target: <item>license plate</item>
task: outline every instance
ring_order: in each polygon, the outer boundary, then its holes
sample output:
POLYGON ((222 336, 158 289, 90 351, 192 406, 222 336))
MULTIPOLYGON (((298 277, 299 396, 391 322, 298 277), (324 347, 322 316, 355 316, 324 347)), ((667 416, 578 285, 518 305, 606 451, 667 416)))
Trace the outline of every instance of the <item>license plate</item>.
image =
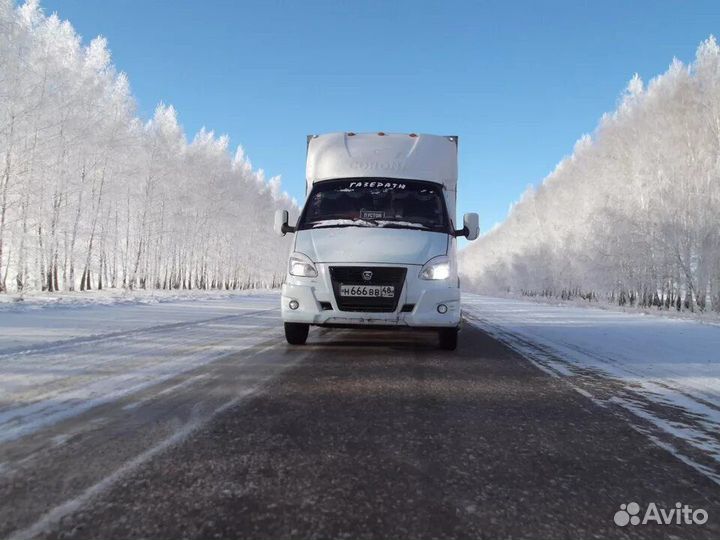
POLYGON ((374 285, 348 285, 340 284, 340 296, 353 297, 387 298, 394 298, 394 286, 374 285))

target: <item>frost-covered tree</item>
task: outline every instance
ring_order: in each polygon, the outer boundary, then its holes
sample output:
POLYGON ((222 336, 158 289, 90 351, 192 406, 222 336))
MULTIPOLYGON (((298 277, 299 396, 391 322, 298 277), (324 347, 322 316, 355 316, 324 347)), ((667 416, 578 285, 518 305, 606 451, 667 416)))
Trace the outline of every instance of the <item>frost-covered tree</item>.
POLYGON ((466 282, 475 289, 490 292, 501 291, 566 298, 581 296, 590 300, 604 297, 620 304, 664 308, 720 311, 720 114, 720 50, 713 36, 700 45, 694 62, 687 67, 675 59, 666 72, 645 86, 637 75, 632 78, 615 111, 604 116, 593 136, 584 135, 577 143, 571 156, 563 160, 537 189, 529 189, 512 209, 507 220, 462 252, 461 263, 466 282))
POLYGON ((172 107, 160 103, 151 119, 145 123, 135 116, 135 105, 126 76, 114 69, 105 39, 98 37, 85 46, 68 21, 44 14, 37 0, 17 6, 12 0, 0 0, 0 292, 34 290, 84 290, 107 287, 146 288, 240 288, 278 284, 283 276, 289 241, 272 235, 272 216, 276 208, 297 208, 281 189, 279 177, 266 182, 262 171, 255 171, 241 148, 232 158, 228 138, 203 129, 189 142, 172 107))

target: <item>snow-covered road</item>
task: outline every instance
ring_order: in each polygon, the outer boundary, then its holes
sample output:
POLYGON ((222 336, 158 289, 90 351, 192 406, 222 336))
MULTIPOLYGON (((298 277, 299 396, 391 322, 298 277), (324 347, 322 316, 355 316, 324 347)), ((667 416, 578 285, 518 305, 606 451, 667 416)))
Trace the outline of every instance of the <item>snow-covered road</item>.
POLYGON ((635 425, 677 455, 720 482, 720 330, 720 326, 657 316, 621 313, 599 309, 551 305, 528 301, 464 294, 464 312, 470 321, 524 355, 546 371, 565 378, 580 391, 603 406, 618 406, 636 420, 635 425))
POLYGON ((58 297, 31 296, 23 302, 0 302, 0 356, 32 351, 44 345, 55 345, 61 342, 70 343, 104 335, 117 334, 163 324, 173 324, 191 322, 237 314, 239 310, 252 310, 277 307, 277 296, 275 292, 235 293, 212 293, 188 292, 181 294, 138 293, 121 295, 116 291, 97 291, 89 293, 67 294, 58 297))
MULTIPOLYGON (((349 494, 373 494, 367 507, 387 514, 387 500, 402 501, 408 477, 433 501, 447 505, 437 531, 455 522, 457 504, 480 500, 506 515, 505 501, 514 501, 536 521, 564 508, 583 519, 567 527, 567 517, 548 524, 550 531, 586 530, 588 507, 594 514, 592 527, 611 526, 610 511, 640 488, 638 498, 660 495, 715 505, 704 498, 719 479, 718 396, 720 326, 466 295, 466 320, 484 330, 465 328, 456 353, 438 350, 432 333, 365 331, 314 329, 305 348, 285 345, 276 292, 251 294, 79 304, 0 306, 0 501, 0 538, 54 537, 52 530, 93 531, 137 521, 141 537, 155 536, 158 516, 185 516, 180 528, 202 524, 218 507, 212 494, 266 488, 243 514, 238 502, 228 507, 233 525, 245 527, 243 519, 261 519, 285 495, 292 504, 277 506, 279 513, 295 507, 298 520, 337 513, 341 524, 353 497, 340 495, 309 509, 297 503, 307 492, 330 493, 323 480, 349 494), (147 485, 160 506, 133 498, 147 485), (95 509, 84 529, 64 520, 82 518, 89 507, 95 509), (211 505, 205 513, 183 510, 186 501, 211 505), (550 489, 556 490, 547 509, 535 501, 550 489), (186 465, 199 479, 187 480, 179 471, 186 465), (128 497, 131 510, 116 510, 121 497, 128 497), (452 483, 453 496, 436 497, 452 483), (549 377, 531 366, 525 358, 555 377, 549 377), (354 474, 362 462, 370 474, 354 474), (243 475, 246 466, 263 478, 243 475), (142 469, 151 481, 133 476, 142 469), (377 472, 381 463, 394 473, 377 472)), ((427 518, 425 507, 394 508, 391 523, 409 515, 416 524, 427 518)), ((469 512, 466 518, 485 528, 485 514, 469 512)))
MULTIPOLYGON (((10 441, 104 403, 111 402, 232 353, 244 350, 272 337, 282 340, 275 293, 178 299, 151 299, 107 304, 89 303, 10 305, 0 305, 0 442, 10 441)), ((562 376, 598 403, 618 405, 670 437, 659 442, 718 478, 717 469, 720 453, 720 326, 667 318, 487 297, 464 295, 465 317, 553 374, 562 376)))
POLYGON ((116 400, 232 353, 237 353, 273 336, 281 338, 277 317, 277 296, 271 293, 149 303, 145 302, 108 305, 34 306, 0 310, 0 444, 31 433, 42 427, 79 414, 101 404, 116 400))

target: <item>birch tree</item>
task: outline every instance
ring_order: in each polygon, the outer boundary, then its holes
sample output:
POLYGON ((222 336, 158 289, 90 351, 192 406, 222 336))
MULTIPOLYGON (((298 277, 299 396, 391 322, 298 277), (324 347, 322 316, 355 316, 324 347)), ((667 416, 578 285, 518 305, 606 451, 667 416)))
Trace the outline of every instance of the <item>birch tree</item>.
POLYGON ((21 293, 34 290, 83 291, 105 287, 188 289, 257 287, 275 285, 283 273, 290 240, 275 237, 271 231, 275 208, 298 208, 280 188, 279 177, 266 182, 262 171, 256 171, 241 151, 241 163, 232 157, 229 139, 204 128, 189 142, 174 107, 160 103, 151 120, 138 119, 127 76, 114 68, 106 41, 101 37, 84 44, 69 22, 45 15, 36 0, 17 6, 10 0, 0 0, 0 292, 21 293))
POLYGON ((632 77, 615 111, 604 116, 592 136, 582 136, 569 157, 564 159, 537 189, 529 190, 512 208, 507 220, 461 253, 461 268, 466 283, 478 290, 565 298, 605 299, 623 305, 697 311, 720 310, 720 96, 720 49, 712 36, 698 47, 695 61, 688 66, 674 59, 667 71, 646 84, 637 76, 632 77))

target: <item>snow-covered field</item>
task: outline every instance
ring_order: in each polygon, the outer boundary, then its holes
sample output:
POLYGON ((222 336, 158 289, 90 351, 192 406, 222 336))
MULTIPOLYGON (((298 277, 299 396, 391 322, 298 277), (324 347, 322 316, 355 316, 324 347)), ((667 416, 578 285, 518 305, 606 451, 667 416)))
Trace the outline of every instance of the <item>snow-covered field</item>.
POLYGON ((75 302, 43 306, 39 304, 15 305, 10 309, 0 309, 0 442, 9 441, 33 432, 45 426, 81 413, 95 406, 115 400, 227 355, 249 348, 271 337, 281 338, 276 293, 241 294, 158 300, 139 299, 116 303, 107 297, 105 306, 99 296, 89 303, 75 302))
POLYGON ((720 482, 720 326, 648 315, 619 313, 605 310, 551 305, 505 298, 494 298, 465 293, 463 298, 465 314, 472 322, 521 353, 547 372, 565 378, 581 392, 603 406, 618 407, 636 420, 635 425, 680 457, 720 482))
POLYGON ((503 298, 516 301, 536 303, 558 307, 565 307, 608 311, 633 315, 650 316, 701 322, 705 324, 714 324, 720 326, 720 313, 708 310, 704 311, 678 311, 674 308, 666 309, 660 309, 656 307, 628 306, 621 306, 616 303, 601 299, 589 301, 578 297, 567 300, 555 297, 533 296, 528 296, 512 293, 499 293, 493 298, 503 298))

